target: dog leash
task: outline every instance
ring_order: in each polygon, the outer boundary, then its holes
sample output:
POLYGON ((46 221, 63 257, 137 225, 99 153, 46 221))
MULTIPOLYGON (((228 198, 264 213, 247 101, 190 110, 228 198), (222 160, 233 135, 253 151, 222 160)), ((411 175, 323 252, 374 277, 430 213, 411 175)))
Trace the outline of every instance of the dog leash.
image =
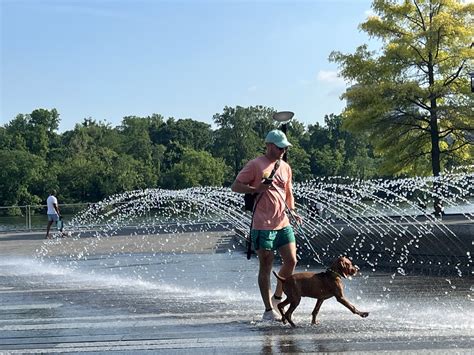
POLYGON ((255 201, 252 213, 252 216, 250 225, 250 229, 247 241, 247 260, 249 260, 251 259, 252 249, 252 239, 251 234, 253 223, 256 207, 262 196, 262 194, 259 194, 256 201, 255 201))
MULTIPOLYGON (((260 193, 257 198, 257 199, 254 204, 252 212, 252 216, 250 226, 250 230, 247 242, 247 259, 250 260, 252 252, 252 241, 251 234, 256 208, 257 205, 263 195, 264 194, 260 193)), ((280 165, 280 159, 278 159, 275 163, 273 168, 270 174, 267 178, 264 179, 264 183, 269 184, 271 184, 273 178, 280 165)))

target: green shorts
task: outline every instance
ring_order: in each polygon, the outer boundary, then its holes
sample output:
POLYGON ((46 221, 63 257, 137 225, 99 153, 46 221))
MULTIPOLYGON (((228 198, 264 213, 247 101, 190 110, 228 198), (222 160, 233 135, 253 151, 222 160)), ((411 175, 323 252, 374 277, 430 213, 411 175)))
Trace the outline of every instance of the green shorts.
POLYGON ((291 243, 295 243, 295 238, 292 226, 289 225, 280 230, 258 230, 252 229, 251 234, 252 244, 255 250, 263 249, 266 250, 276 250, 285 245, 291 243))

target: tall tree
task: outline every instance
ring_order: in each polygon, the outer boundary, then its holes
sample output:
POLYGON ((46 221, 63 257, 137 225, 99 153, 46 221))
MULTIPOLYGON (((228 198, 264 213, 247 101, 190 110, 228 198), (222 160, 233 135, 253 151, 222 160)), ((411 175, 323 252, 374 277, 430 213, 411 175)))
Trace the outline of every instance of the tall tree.
POLYGON ((221 158, 214 158, 209 152, 201 151, 196 151, 190 148, 185 148, 183 152, 181 160, 171 168, 171 169, 164 177, 164 183, 166 188, 180 189, 188 187, 205 186, 218 186, 223 184, 228 168, 225 163, 221 158))
POLYGON ((245 108, 240 106, 234 108, 225 106, 223 114, 215 114, 213 118, 218 128, 214 133, 215 134, 214 149, 215 156, 222 157, 226 163, 232 170, 232 180, 248 160, 252 159, 262 152, 264 148, 263 142, 266 133, 276 127, 272 120, 272 116, 275 111, 273 109, 261 106, 249 107, 245 108))
POLYGON ((44 183, 41 178, 41 173, 45 167, 45 161, 40 157, 23 150, 18 150, 0 149, 0 200, 3 205, 13 205, 36 204, 41 202, 41 198, 31 193, 31 186, 44 183))
MULTIPOLYGON (((304 181, 312 178, 310 163, 310 156, 303 147, 308 139, 304 125, 295 119, 293 119, 287 126, 287 136, 289 141, 292 145, 287 153, 286 158, 292 167, 293 177, 294 181, 304 181)), ((283 129, 280 125, 279 129, 283 129)))
POLYGON ((180 145, 197 150, 208 150, 212 144, 212 130, 210 125, 206 123, 193 120, 194 119, 183 119, 175 120, 174 118, 170 118, 155 132, 153 141, 158 144, 166 145, 170 142, 179 142, 180 145))
POLYGON ((62 145, 67 147, 68 155, 81 154, 85 153, 92 154, 100 147, 119 151, 121 143, 118 130, 112 128, 112 126, 108 123, 95 120, 91 118, 87 118, 80 124, 76 124, 73 130, 64 132, 62 136, 62 145))
POLYGON ((375 168, 376 162, 372 155, 372 148, 368 141, 367 136, 363 133, 353 133, 349 132, 342 127, 342 116, 330 114, 325 116, 325 125, 322 126, 317 123, 309 126, 307 137, 303 145, 305 149, 311 156, 311 172, 316 176, 333 176, 337 175, 364 178, 372 178, 375 174, 375 168))
POLYGON ((11 136, 9 143, 10 148, 14 149, 27 150, 33 154, 46 158, 52 144, 57 142, 58 137, 56 133, 60 121, 59 114, 56 109, 49 110, 43 109, 36 109, 30 114, 18 114, 10 123, 6 125, 6 133, 11 136))
POLYGON ((470 138, 474 128, 473 112, 474 100, 468 81, 468 72, 473 71, 474 49, 471 42, 474 37, 474 4, 453 0, 374 0, 372 7, 375 14, 359 26, 372 37, 381 41, 382 45, 379 52, 369 50, 367 45, 360 46, 354 54, 331 53, 330 59, 340 65, 342 76, 354 84, 343 95, 347 100, 347 106, 343 113, 346 127, 351 130, 369 132, 377 152, 384 156, 384 173, 426 173, 430 170, 435 177, 442 171, 443 162, 453 154, 460 160, 472 163, 474 142, 470 138))
POLYGON ((152 146, 152 142, 150 138, 150 127, 151 121, 150 117, 127 116, 123 118, 121 126, 118 128, 122 135, 123 152, 132 156, 136 159, 149 163, 151 163, 153 150, 152 146))

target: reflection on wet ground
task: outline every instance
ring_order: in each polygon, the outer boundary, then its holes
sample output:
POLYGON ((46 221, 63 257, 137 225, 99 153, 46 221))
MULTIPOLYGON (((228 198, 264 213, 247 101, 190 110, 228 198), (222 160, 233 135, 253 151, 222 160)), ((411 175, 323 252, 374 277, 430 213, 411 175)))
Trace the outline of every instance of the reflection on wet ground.
MULTIPOLYGON (((380 351, 425 353, 470 353, 473 346, 472 278, 396 275, 388 273, 364 272, 350 280, 345 280, 346 297, 361 310, 371 312, 366 320, 355 316, 333 299, 325 302, 320 311, 320 325, 310 326, 311 313, 316 300, 305 298, 292 317, 299 327, 293 329, 287 325, 260 322, 262 307, 256 283, 257 259, 247 261, 241 253, 206 254, 140 253, 89 256, 86 260, 70 260, 66 257, 52 257, 41 262, 29 257, 1 257, 0 265, 0 353, 57 352, 91 352, 100 353, 109 351, 181 353, 258 353, 262 354, 351 351, 356 352, 380 351)), ((306 269, 305 265, 298 265, 298 272, 306 269)), ((308 268, 319 272, 323 268, 308 268)))

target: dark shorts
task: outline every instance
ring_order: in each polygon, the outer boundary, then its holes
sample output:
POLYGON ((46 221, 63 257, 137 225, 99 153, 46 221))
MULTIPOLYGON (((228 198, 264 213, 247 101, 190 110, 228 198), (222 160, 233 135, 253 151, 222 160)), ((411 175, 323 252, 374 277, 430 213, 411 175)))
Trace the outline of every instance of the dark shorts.
POLYGON ((263 249, 266 250, 276 250, 285 245, 291 243, 295 243, 295 238, 292 226, 289 225, 280 230, 258 230, 252 229, 251 234, 252 244, 255 250, 263 249))

